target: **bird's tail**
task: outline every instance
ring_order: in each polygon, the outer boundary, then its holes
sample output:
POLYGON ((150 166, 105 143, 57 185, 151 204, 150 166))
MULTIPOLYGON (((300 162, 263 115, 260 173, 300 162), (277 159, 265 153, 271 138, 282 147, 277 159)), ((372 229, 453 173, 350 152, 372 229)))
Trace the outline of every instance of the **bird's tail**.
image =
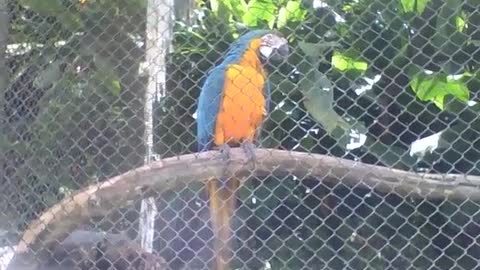
POLYGON ((216 270, 225 270, 229 269, 229 261, 231 257, 230 241, 231 233, 231 221, 235 207, 236 198, 235 197, 235 192, 239 186, 239 179, 232 177, 228 179, 210 179, 207 184, 210 204, 210 213, 214 234, 214 245, 216 270))

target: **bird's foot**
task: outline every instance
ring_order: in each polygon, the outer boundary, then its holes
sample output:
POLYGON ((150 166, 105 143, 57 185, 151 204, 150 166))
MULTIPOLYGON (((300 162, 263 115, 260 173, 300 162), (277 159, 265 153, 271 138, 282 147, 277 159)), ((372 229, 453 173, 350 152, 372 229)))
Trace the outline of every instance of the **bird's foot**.
POLYGON ((255 145, 251 142, 243 142, 241 145, 246 155, 247 159, 247 163, 251 163, 254 168, 255 168, 256 157, 255 152, 255 145))
POLYGON ((222 177, 220 178, 224 179, 228 178, 228 166, 231 160, 230 157, 231 147, 227 144, 223 144, 219 146, 220 156, 221 160, 222 158, 223 166, 223 170, 222 177))
POLYGON ((219 146, 220 157, 227 165, 230 160, 230 155, 231 149, 229 145, 227 144, 221 144, 223 145, 219 146))

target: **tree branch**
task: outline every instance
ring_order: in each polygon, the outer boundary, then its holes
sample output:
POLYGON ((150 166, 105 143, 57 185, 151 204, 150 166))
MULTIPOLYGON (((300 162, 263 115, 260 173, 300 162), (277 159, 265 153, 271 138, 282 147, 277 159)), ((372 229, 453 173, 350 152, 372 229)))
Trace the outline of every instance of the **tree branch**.
MULTIPOLYGON (((29 249, 36 250, 41 247, 45 248, 45 243, 60 241, 81 224, 94 216, 105 215, 110 209, 124 206, 136 200, 152 195, 150 191, 161 192, 177 186, 205 180, 212 177, 221 177, 223 170, 223 163, 216 151, 212 151, 169 158, 138 168, 100 183, 85 188, 65 199, 51 208, 34 221, 24 233, 21 243, 17 246, 16 254, 27 252, 29 249)), ((257 160, 254 174, 261 176, 294 174, 299 177, 313 177, 319 181, 340 182, 349 186, 364 186, 368 188, 373 188, 381 192, 395 192, 402 195, 426 198, 480 199, 480 176, 420 174, 391 169, 323 155, 270 149, 256 149, 257 160)), ((238 176, 247 176, 252 174, 252 167, 245 164, 245 157, 242 149, 234 148, 231 152, 230 172, 238 176)))

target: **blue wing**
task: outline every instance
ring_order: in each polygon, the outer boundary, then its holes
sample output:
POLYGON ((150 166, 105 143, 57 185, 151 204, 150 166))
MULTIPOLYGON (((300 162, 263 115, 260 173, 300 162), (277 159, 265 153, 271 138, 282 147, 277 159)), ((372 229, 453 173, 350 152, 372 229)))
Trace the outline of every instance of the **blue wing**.
POLYGON ((211 149, 212 145, 216 119, 220 108, 225 78, 226 65, 220 65, 210 71, 200 93, 197 110, 197 143, 198 151, 205 151, 211 149))

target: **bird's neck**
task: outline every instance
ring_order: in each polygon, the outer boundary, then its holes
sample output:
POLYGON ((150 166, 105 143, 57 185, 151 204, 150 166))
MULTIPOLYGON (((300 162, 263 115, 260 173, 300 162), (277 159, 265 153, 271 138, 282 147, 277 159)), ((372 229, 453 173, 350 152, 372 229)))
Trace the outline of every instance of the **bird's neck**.
POLYGON ((260 73, 265 74, 264 66, 258 56, 258 49, 260 45, 260 42, 256 40, 253 40, 243 54, 238 64, 242 66, 251 67, 255 69, 260 73))

